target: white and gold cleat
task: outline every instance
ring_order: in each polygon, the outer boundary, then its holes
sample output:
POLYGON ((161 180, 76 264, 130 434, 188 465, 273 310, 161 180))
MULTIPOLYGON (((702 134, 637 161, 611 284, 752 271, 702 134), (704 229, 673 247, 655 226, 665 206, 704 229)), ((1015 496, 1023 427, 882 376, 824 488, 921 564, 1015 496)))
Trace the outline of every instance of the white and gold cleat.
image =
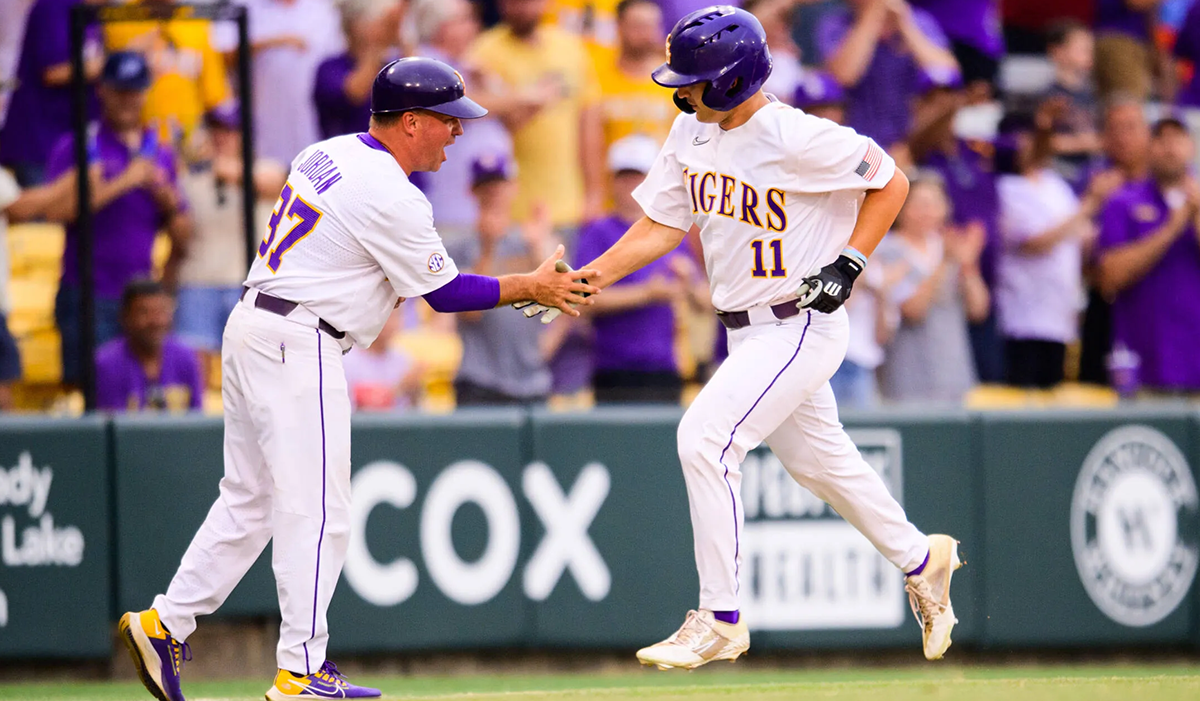
POLYGON ((638 660, 644 665, 651 665, 663 670, 675 668, 692 669, 713 661, 722 660, 734 661, 748 650, 750 641, 748 628, 743 619, 734 625, 715 620, 713 612, 701 609, 689 611, 681 628, 664 641, 637 651, 638 660))
POLYGON ((958 553, 958 541, 947 535, 936 534, 928 536, 929 546, 929 559, 921 574, 907 577, 906 588, 914 615, 922 626, 924 653, 927 660, 940 660, 951 643, 951 631, 957 622, 950 599, 950 585, 953 572, 963 565, 958 553))

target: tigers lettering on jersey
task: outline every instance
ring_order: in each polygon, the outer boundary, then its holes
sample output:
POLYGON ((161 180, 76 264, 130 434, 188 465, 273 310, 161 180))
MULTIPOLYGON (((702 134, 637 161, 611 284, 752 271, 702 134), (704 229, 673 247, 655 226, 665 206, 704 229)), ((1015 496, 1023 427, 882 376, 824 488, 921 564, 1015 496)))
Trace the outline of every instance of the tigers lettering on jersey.
POLYGON ((699 123, 694 115, 680 114, 647 177, 633 194, 646 216, 657 223, 685 231, 696 225, 715 307, 724 311, 739 311, 796 297, 798 277, 835 261, 853 232, 864 192, 884 187, 895 174, 895 163, 874 141, 849 129, 774 101, 762 107, 743 125, 726 130, 717 125, 699 123))
POLYGON ((787 228, 786 195, 781 188, 767 188, 765 198, 761 198, 755 187, 732 176, 710 171, 702 173, 690 173, 688 168, 683 167, 683 177, 690 193, 693 214, 714 214, 737 220, 749 225, 770 231, 782 232, 787 228), (764 208, 760 216, 760 201, 764 202, 764 208))

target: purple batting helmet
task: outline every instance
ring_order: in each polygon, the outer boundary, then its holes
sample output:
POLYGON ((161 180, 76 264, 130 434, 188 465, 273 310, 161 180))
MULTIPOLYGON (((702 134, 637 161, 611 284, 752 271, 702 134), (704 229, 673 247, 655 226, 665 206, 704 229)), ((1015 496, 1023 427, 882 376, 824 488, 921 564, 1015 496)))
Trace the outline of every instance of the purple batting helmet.
POLYGON ((463 119, 480 118, 489 112, 466 96, 464 81, 457 71, 444 63, 430 58, 408 57, 390 62, 378 73, 373 84, 371 96, 371 114, 404 112, 417 109, 421 109, 463 119))
MULTIPOLYGON (((726 5, 716 5, 688 14, 678 21, 667 38, 667 62, 652 72, 652 79, 661 86, 675 88, 702 82, 708 83, 701 98, 702 104, 716 111, 728 111, 739 105, 760 89, 772 71, 772 61, 766 42, 765 33, 759 21, 749 12, 726 5)), ((690 105, 675 94, 676 105, 686 113, 694 112, 690 105)))

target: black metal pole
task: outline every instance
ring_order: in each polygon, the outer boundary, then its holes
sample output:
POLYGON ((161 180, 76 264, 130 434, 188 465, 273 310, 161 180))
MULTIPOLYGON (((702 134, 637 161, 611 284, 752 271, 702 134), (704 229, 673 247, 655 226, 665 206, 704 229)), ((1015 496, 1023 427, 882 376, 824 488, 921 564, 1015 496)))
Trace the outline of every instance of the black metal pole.
POLYGON ((80 378, 86 411, 96 409, 96 389, 94 359, 95 327, 92 211, 90 201, 87 125, 88 92, 83 51, 84 35, 91 16, 92 8, 83 5, 72 8, 70 29, 72 104, 73 127, 77 178, 77 201, 75 227, 80 311, 79 324, 80 378))
POLYGON ((246 265, 248 269, 254 262, 260 235, 257 231, 255 219, 256 189, 254 185, 253 101, 252 93, 251 54, 248 31, 248 15, 246 7, 238 7, 236 18, 238 37, 237 75, 239 86, 240 111, 243 167, 242 172, 243 218, 247 256, 246 265))

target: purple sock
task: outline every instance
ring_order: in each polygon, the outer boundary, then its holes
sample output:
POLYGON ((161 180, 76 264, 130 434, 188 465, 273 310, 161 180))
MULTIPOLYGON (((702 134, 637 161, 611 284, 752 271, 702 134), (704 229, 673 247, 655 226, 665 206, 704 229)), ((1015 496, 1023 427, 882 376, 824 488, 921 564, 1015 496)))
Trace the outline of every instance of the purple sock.
POLYGON ((738 623, 740 616, 738 609, 733 611, 714 611, 714 617, 716 620, 724 623, 733 625, 738 623))
POLYGON ((929 559, 929 555, 928 551, 926 556, 920 565, 911 571, 907 572, 905 576, 911 576, 920 575, 923 571, 928 563, 929 559))

